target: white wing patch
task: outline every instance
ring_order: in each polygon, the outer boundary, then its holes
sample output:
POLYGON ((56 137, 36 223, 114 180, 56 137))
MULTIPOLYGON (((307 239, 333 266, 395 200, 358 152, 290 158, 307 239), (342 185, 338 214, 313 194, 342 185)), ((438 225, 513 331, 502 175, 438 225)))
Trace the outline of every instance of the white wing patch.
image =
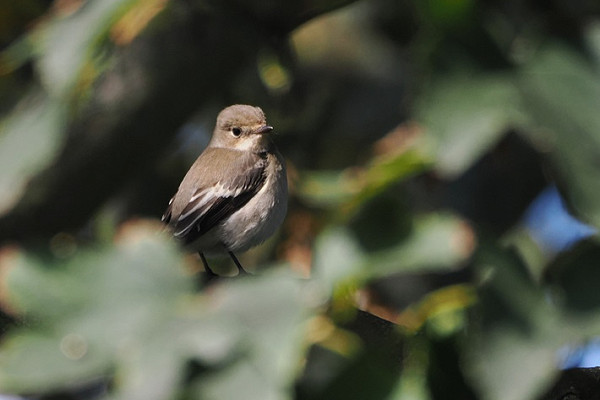
POLYGON ((178 224, 184 221, 184 227, 180 230, 173 234, 178 237, 185 236, 195 224, 200 219, 208 212, 210 211, 212 205, 218 200, 222 198, 231 198, 239 196, 243 192, 245 188, 242 186, 234 188, 227 188, 220 181, 210 188, 205 188, 195 193, 191 198, 186 209, 193 204, 192 208, 181 214, 177 220, 178 224), (189 222, 185 221, 191 217, 193 217, 189 222), (202 208, 206 208, 205 209, 201 211, 202 208))
MULTIPOLYGON (((262 187, 266 178, 264 174, 267 162, 266 157, 252 155, 237 158, 233 163, 232 170, 240 172, 230 177, 223 177, 223 174, 219 174, 221 179, 211 185, 198 188, 190 197, 188 202, 183 204, 183 208, 177 206, 177 212, 169 223, 175 232, 172 234, 188 243, 201 236, 219 224, 246 204, 262 187)), ((178 204, 176 199, 174 204, 178 204)))

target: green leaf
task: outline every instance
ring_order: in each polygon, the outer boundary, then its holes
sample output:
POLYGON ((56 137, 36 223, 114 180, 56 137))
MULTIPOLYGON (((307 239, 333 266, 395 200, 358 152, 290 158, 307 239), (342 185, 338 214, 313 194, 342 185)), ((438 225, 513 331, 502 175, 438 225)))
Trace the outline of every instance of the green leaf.
POLYGON ((548 271, 557 301, 565 307, 568 314, 574 317, 593 318, 593 314, 600 309, 600 293, 598 289, 600 282, 600 271, 597 266, 597 261, 600 257, 600 247, 596 241, 590 240, 579 244, 568 252, 560 254, 556 260, 549 266, 548 271))
POLYGON ((475 246, 475 239, 473 231, 464 221, 450 214, 431 214, 414 218, 410 231, 398 241, 381 250, 368 251, 351 231, 342 227, 333 228, 320 235, 315 247, 315 258, 313 266, 316 275, 324 285, 333 287, 341 282, 355 281, 356 286, 361 281, 388 276, 395 273, 420 271, 447 270, 458 267, 471 256, 475 246))
POLYGON ((388 188, 428 169, 432 163, 432 159, 429 142, 420 136, 412 144, 409 148, 399 152, 373 158, 365 168, 357 168, 340 171, 316 171, 305 173, 298 189, 298 193, 304 200, 313 205, 323 207, 338 207, 338 213, 345 217, 351 216, 365 203, 384 192, 388 188))
POLYGON ((432 136, 437 145, 435 169, 444 176, 452 178, 461 174, 491 148, 508 129, 517 126, 523 118, 519 111, 520 97, 514 83, 514 78, 509 74, 481 74, 473 76, 454 75, 435 82, 425 93, 418 103, 416 113, 416 121, 423 124, 427 134, 432 136))
POLYGON ((559 320, 559 315, 549 303, 542 289, 534 284, 525 267, 513 253, 490 247, 482 250, 476 260, 477 272, 483 284, 479 291, 480 304, 474 309, 474 315, 480 317, 472 320, 471 337, 466 341, 467 353, 465 360, 465 369, 473 386, 480 391, 481 398, 511 400, 537 398, 546 389, 558 371, 557 351, 568 340, 559 320))
POLYGON ((406 180, 430 168, 432 163, 432 158, 429 149, 425 140, 418 140, 418 143, 411 148, 398 154, 394 154, 375 158, 367 167, 361 179, 363 184, 354 196, 343 206, 343 210, 349 214, 351 214, 368 201, 381 194, 393 185, 406 180))
POLYGON ((56 101, 51 101, 46 97, 40 94, 32 94, 21 103, 12 114, 0 122, 0 215, 13 207, 23 194, 27 184, 31 178, 49 165, 54 159, 62 144, 62 137, 66 116, 66 109, 64 104, 56 101))
POLYGON ((545 276, 553 302, 556 304, 562 318, 561 325, 565 341, 570 340, 567 344, 578 345, 597 337, 600 326, 600 296, 598 289, 600 282, 600 274, 597 267, 600 254, 600 245, 595 237, 579 243, 573 248, 566 252, 561 253, 547 268, 545 276))
POLYGON ((0 350, 0 385, 4 393, 27 393, 40 392, 88 381, 106 371, 110 358, 108 354, 104 353, 104 349, 86 338, 75 333, 66 333, 62 336, 45 330, 22 330, 10 333, 5 337, 0 350))
POLYGON ((25 315, 30 324, 9 333, 0 350, 0 387, 8 391, 25 392, 59 389, 104 374, 121 359, 135 358, 138 351, 144 350, 146 358, 163 357, 167 349, 149 346, 156 336, 161 337, 161 329, 169 329, 169 323, 185 298, 191 294, 191 282, 184 273, 181 261, 172 244, 161 242, 155 237, 113 248, 84 252, 63 264, 59 263, 51 267, 27 255, 19 255, 11 262, 4 284, 8 291, 10 305, 25 315))
POLYGON ((521 78, 521 92, 528 111, 537 125, 537 130, 529 132, 533 140, 550 155, 558 171, 560 185, 566 189, 567 198, 577 213, 597 226, 600 226, 600 167, 597 161, 600 157, 600 115, 595 108, 600 95, 600 76, 589 63, 573 52, 561 47, 553 47, 543 51, 523 70, 521 78))
POLYGON ((315 206, 326 207, 334 207, 348 200, 353 195, 359 191, 359 182, 351 176, 348 172, 340 171, 312 171, 308 172, 304 172, 298 188, 298 193, 301 198, 308 203, 315 206))
POLYGON ((99 47, 99 42, 106 37, 113 23, 131 7, 140 0, 104 0, 102 1, 87 1, 70 16, 53 18, 44 29, 40 48, 39 69, 40 76, 45 86, 53 96, 62 97, 71 92, 79 81, 83 68, 92 58, 99 47))
POLYGON ((75 387, 92 379, 114 375, 110 393, 114 399, 169 399, 179 392, 190 362, 196 361, 210 368, 210 373, 192 377, 195 383, 189 390, 203 397, 228 398, 231 394, 244 392, 247 399, 286 398, 301 368, 305 347, 306 322, 327 299, 320 286, 308 281, 298 280, 273 269, 264 275, 219 283, 208 291, 194 294, 191 277, 183 269, 183 261, 171 242, 164 241, 151 231, 117 246, 81 252, 67 262, 50 264, 23 253, 9 259, 3 283, 9 304, 24 315, 26 323, 8 333, 0 349, 0 385, 5 391, 19 393, 45 392, 75 387), (247 386, 256 387, 255 391, 244 390, 247 386))
POLYGON ((35 49, 35 35, 24 35, 24 36, 16 40, 0 52, 0 76, 11 73, 19 68, 32 59, 35 49))
POLYGON ((389 249, 378 251, 370 255, 363 265, 363 269, 369 271, 370 277, 381 277, 399 272, 407 272, 439 270, 446 270, 456 268, 470 256, 475 246, 475 237, 471 228, 462 220, 450 214, 432 214, 415 218, 412 231, 406 239, 389 249))
POLYGON ((364 262, 366 255, 355 237, 348 229, 341 227, 336 227, 328 230, 320 235, 315 245, 313 268, 314 273, 321 283, 327 288, 333 288, 338 282, 343 281, 360 273, 361 272, 360 265, 364 262))
POLYGON ((276 271, 269 274, 236 282, 215 293, 214 316, 229 321, 231 327, 239 338, 238 349, 235 361, 222 370, 200 378, 195 385, 194 391, 198 398, 234 398, 242 392, 245 399, 283 399, 290 398, 290 390, 299 372, 304 352, 304 343, 308 318, 313 315, 315 307, 322 305, 326 299, 312 282, 298 281, 276 271))

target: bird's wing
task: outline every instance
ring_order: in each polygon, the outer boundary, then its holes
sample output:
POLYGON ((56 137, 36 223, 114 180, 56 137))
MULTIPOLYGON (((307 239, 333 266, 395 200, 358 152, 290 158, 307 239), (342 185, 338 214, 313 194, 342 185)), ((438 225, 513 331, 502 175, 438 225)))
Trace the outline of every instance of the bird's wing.
POLYGON ((174 199, 174 197, 172 197, 169 202, 168 205, 168 206, 161 218, 161 221, 166 224, 169 224, 171 220, 172 212, 172 207, 174 199))
POLYGON ((260 189, 264 183, 266 178, 265 174, 266 160, 258 157, 247 158, 240 157, 227 167, 231 174, 222 174, 220 179, 213 184, 197 188, 179 215, 172 215, 172 202, 165 213, 173 228, 174 236, 178 237, 186 244, 191 243, 214 227, 223 220, 245 205, 260 189))

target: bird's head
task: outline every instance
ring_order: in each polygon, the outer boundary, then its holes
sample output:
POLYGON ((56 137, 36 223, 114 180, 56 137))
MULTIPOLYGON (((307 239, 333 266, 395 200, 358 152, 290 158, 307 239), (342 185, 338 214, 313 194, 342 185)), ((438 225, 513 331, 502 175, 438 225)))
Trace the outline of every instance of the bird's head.
POLYGON ((263 151, 269 147, 270 143, 270 139, 268 133, 274 129, 268 125, 263 111, 258 107, 246 105, 232 105, 222 110, 218 115, 215 129, 209 146, 216 147, 230 148, 242 151, 253 151, 258 152, 263 151))

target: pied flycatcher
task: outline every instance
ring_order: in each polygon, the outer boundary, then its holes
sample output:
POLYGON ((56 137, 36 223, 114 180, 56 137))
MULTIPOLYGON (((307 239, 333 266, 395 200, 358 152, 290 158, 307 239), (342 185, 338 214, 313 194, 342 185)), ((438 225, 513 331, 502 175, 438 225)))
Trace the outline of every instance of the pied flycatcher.
POLYGON ((287 176, 283 158, 271 141, 270 134, 273 128, 266 123, 265 115, 260 108, 247 105, 231 105, 219 113, 212 137, 207 147, 200 155, 185 176, 176 193, 171 199, 162 219, 170 228, 173 234, 187 248, 198 252, 208 275, 215 276, 206 261, 205 254, 228 253, 236 264, 240 274, 246 273, 234 253, 246 250, 261 243, 273 234, 283 221, 287 210, 287 176))

